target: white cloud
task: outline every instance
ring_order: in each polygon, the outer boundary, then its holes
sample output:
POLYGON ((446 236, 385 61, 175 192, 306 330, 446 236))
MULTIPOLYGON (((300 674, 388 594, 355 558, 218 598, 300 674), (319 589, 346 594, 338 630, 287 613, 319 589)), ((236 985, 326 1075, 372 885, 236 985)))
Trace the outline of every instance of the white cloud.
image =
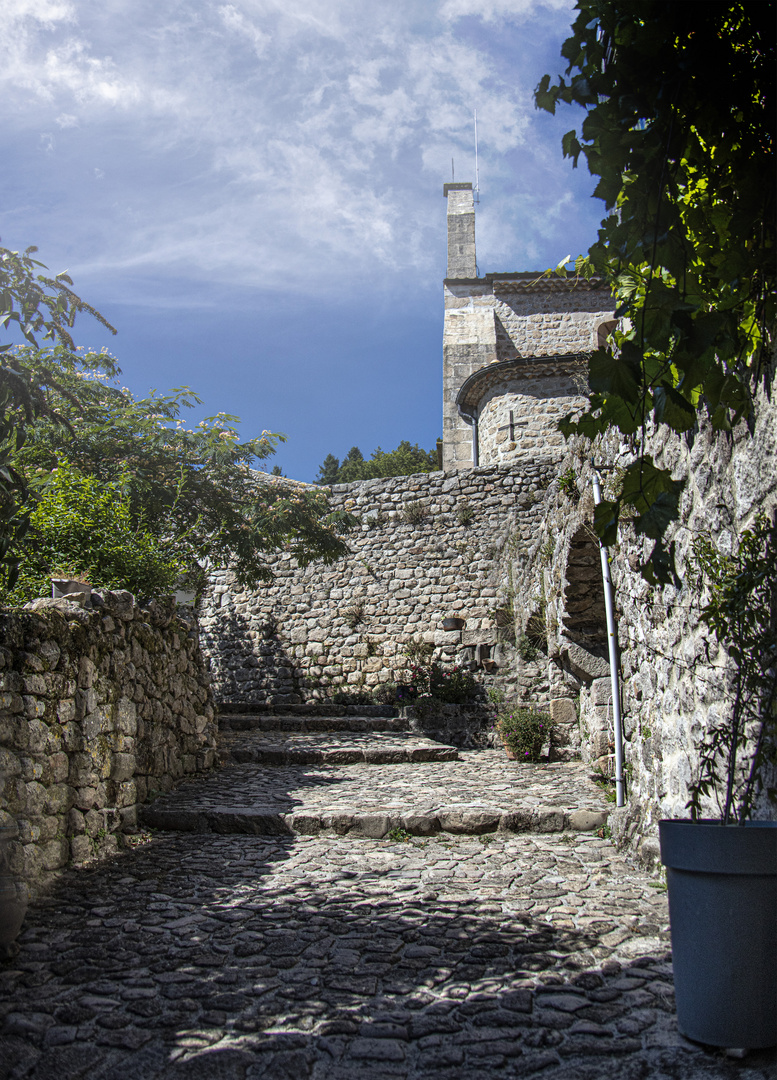
POLYGON ((441 17, 454 20, 467 16, 477 17, 487 22, 493 22, 500 19, 508 19, 516 21, 524 21, 529 18, 541 17, 551 11, 571 11, 574 6, 573 0, 445 0, 440 9, 441 17))
MULTIPOLYGON (((564 39, 571 4, 566 0, 396 0, 390 5, 347 0, 236 0, 226 3, 197 0, 102 0, 101 5, 77 5, 51 0, 12 0, 0 37, 0 76, 16 133, 58 126, 57 143, 50 134, 45 148, 75 170, 84 147, 98 148, 103 168, 93 170, 107 203, 62 204, 63 222, 84 215, 82 264, 105 273, 112 268, 155 269, 200 276, 276 283, 281 275, 322 288, 383 265, 388 272, 439 267, 444 210, 439 190, 455 156, 457 180, 473 173, 473 109, 478 109, 481 160, 495 185, 504 172, 503 155, 522 152, 528 173, 535 158, 533 104, 522 69, 541 42, 564 39), (508 59, 458 28, 463 16, 476 15, 500 37, 516 22, 532 22, 511 40, 516 54, 508 59)), ((485 236, 514 236, 503 215, 501 227, 484 222, 485 236)))

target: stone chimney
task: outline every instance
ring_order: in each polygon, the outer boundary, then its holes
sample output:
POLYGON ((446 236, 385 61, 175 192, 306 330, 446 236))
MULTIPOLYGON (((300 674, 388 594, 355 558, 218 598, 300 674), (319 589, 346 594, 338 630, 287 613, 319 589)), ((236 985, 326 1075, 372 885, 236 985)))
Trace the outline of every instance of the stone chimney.
POLYGON ((472 279, 477 277, 475 242, 475 216, 472 183, 445 183, 444 194, 448 201, 447 212, 448 238, 448 256, 447 279, 472 279))

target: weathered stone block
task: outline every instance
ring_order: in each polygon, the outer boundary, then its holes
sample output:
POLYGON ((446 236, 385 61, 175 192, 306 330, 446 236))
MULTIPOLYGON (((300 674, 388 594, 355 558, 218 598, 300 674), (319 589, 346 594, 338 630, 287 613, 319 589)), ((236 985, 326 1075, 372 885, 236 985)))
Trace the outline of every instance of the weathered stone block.
POLYGON ((610 677, 593 680, 591 687, 591 691, 592 699, 595 705, 604 705, 612 702, 612 685, 610 677))
POLYGON ((122 783, 132 778, 136 770, 136 759, 134 754, 126 753, 114 753, 110 774, 111 779, 115 782, 122 783))
POLYGON ((574 675, 586 682, 592 682, 593 680, 609 676, 609 664, 606 660, 577 644, 570 643, 562 648, 562 657, 566 662, 574 675))
POLYGON ((88 836, 83 834, 71 837, 70 842, 70 856, 74 865, 82 865, 90 861, 95 857, 92 842, 88 836))
POLYGON ((549 708, 551 719, 557 724, 573 724, 577 722, 577 715, 575 701, 569 698, 555 698, 550 700, 549 708))

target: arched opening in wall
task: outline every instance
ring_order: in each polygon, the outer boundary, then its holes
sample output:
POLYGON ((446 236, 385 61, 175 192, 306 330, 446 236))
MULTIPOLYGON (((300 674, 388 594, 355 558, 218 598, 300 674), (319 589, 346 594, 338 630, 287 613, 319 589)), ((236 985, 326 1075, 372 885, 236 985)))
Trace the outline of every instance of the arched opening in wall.
POLYGON ((599 544, 589 526, 582 526, 571 539, 565 575, 564 611, 562 621, 565 638, 582 646, 590 653, 607 658, 607 630, 599 544))

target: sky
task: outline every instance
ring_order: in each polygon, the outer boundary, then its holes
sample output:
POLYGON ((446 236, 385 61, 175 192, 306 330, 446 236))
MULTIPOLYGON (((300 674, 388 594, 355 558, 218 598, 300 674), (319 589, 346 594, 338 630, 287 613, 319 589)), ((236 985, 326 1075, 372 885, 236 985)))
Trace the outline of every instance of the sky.
POLYGON ((584 164, 576 170, 561 156, 561 136, 581 121, 571 108, 554 117, 535 109, 532 94, 542 75, 563 72, 560 50, 575 14, 570 0, 166 0, 4 0, 0 37, 0 244, 15 251, 37 244, 40 259, 54 272, 68 270, 78 292, 119 330, 114 339, 85 315, 76 323, 76 340, 88 348, 108 347, 123 369, 123 382, 138 395, 188 384, 204 401, 187 422, 223 411, 241 417, 244 438, 269 429, 289 438, 270 462, 295 479, 312 481, 328 452, 341 459, 351 447, 393 449, 404 438, 429 450, 441 432, 442 281, 446 267, 446 205, 441 188, 455 169, 455 181, 475 181, 473 114, 477 109, 480 198, 475 222, 480 273, 545 269, 590 247, 603 212, 584 164))

